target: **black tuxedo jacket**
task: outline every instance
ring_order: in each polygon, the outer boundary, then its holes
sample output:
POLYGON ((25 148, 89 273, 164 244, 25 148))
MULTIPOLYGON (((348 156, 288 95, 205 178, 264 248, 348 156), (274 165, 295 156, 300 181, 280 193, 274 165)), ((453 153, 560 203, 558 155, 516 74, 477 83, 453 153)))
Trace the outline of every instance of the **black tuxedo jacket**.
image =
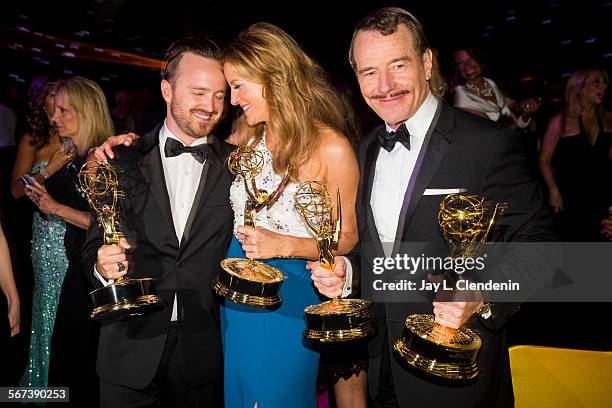
MULTIPOLYGON (((116 147, 116 157, 110 163, 119 169, 119 180, 125 194, 122 204, 122 222, 124 233, 132 246, 128 258, 130 262, 129 276, 137 278, 148 277, 155 279, 157 292, 166 306, 163 310, 126 320, 106 322, 102 324, 98 349, 97 370, 100 377, 109 382, 138 389, 144 388, 152 381, 161 358, 170 323, 175 293, 177 297, 178 323, 178 345, 184 368, 183 373, 186 383, 195 386, 223 378, 223 358, 219 322, 218 305, 211 290, 211 282, 218 273, 220 260, 224 258, 232 235, 233 214, 229 201, 229 189, 233 179, 225 161, 233 146, 212 137, 211 151, 203 167, 200 183, 180 243, 176 237, 160 154, 159 138, 160 125, 141 139, 137 148, 116 147)), ((101 288, 101 283, 93 274, 98 249, 103 243, 101 233, 96 222, 92 221, 83 250, 84 267, 94 285, 101 288)))
MULTIPOLYGON (((466 194, 477 194, 495 202, 507 202, 509 206, 503 217, 505 229, 503 240, 514 241, 555 241, 550 218, 543 201, 540 188, 528 169, 520 140, 513 131, 501 128, 493 123, 443 104, 439 107, 433 122, 428 144, 424 147, 422 163, 410 184, 401 211, 395 241, 444 243, 437 221, 440 202, 445 195, 422 195, 426 189, 444 189, 467 188, 466 194)), ((507 349, 505 345, 503 326, 510 315, 518 308, 517 304, 493 304, 493 316, 488 319, 473 319, 471 326, 481 331, 483 342, 479 355, 480 375, 476 381, 465 385, 446 385, 401 366, 392 354, 392 343, 400 337, 406 316, 415 313, 432 313, 431 302, 414 303, 378 302, 375 307, 379 330, 369 345, 370 368, 368 377, 371 397, 375 397, 379 391, 382 353, 389 353, 391 373, 386 372, 381 375, 392 375, 399 406, 426 407, 447 405, 457 407, 487 407, 512 405, 513 399, 507 349)), ((380 149, 375 135, 380 129, 374 130, 361 141, 358 151, 361 176, 357 199, 357 212, 360 240, 360 245, 348 256, 352 264, 358 266, 358 272, 354 274, 353 288, 360 284, 362 296, 374 300, 372 264, 373 257, 385 257, 376 227, 370 203, 376 162, 380 149)))

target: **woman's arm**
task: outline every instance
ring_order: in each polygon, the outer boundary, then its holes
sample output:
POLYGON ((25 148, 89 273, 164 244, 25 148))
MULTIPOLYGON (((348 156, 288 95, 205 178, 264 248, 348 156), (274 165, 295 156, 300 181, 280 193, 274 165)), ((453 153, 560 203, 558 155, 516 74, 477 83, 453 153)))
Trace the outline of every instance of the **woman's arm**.
MULTIPOLYGON (((336 186, 340 194, 342 214, 341 231, 337 248, 333 253, 340 254, 346 254, 355 246, 358 241, 357 225, 355 211, 355 205, 359 175, 359 170, 354 150, 345 136, 329 129, 324 129, 317 159, 310 167, 308 173, 321 175, 315 179, 324 180, 332 201, 333 209, 332 215, 336 215, 336 186)), ((313 260, 318 259, 318 251, 315 239, 291 237, 290 243, 287 248, 288 252, 287 256, 304 258, 313 260)))
MULTIPOLYGON (((20 179, 20 176, 25 173, 29 173, 34 165, 35 155, 37 148, 30 144, 31 137, 28 133, 21 139, 15 165, 13 169, 11 190, 12 194, 15 199, 22 197, 25 193, 23 184, 20 179)), ((47 177, 52 175, 64 167, 73 157, 72 153, 68 151, 63 151, 59 148, 52 153, 48 160, 48 164, 44 167, 47 177)), ((46 180, 39 171, 32 176, 41 184, 46 180)))
POLYGON ((56 210, 54 214, 62 218, 66 222, 85 230, 89 229, 90 219, 90 213, 86 211, 81 211, 65 205, 60 204, 56 210))
POLYGON ((54 199, 51 196, 42 185, 26 186, 26 195, 37 205, 42 213, 59 216, 66 222, 83 229, 88 229, 90 221, 90 213, 86 211, 81 211, 59 203, 54 199))
MULTIPOLYGON (((302 177, 306 180, 324 180, 333 202, 333 215, 336 210, 336 185, 340 192, 342 212, 342 228, 336 253, 344 254, 350 251, 358 241, 358 236, 355 212, 355 204, 359 172, 355 153, 347 138, 336 132, 327 129, 323 131, 319 154, 314 155, 302 177)), ((238 232, 247 256, 251 258, 291 257, 317 260, 319 256, 316 239, 291 236, 275 233, 261 228, 239 227, 238 232)))
POLYGON ((8 308, 8 312, 11 334, 11 338, 20 332, 20 302, 13 275, 10 255, 5 237, 1 225, 0 227, 0 287, 7 300, 8 308))
POLYGON ((549 192, 549 202, 555 212, 557 212, 562 209, 562 198, 559 189, 555 180, 551 164, 553 156, 557 146, 561 133, 562 112, 551 119, 544 135, 543 142, 539 157, 539 166, 543 177, 547 185, 549 192))
POLYGON ((340 196, 342 215, 342 227, 340 237, 336 254, 343 255, 351 251, 358 241, 358 232, 355 208, 357 191, 359 179, 359 169, 355 153, 349 141, 344 135, 333 132, 333 136, 328 137, 329 141, 322 146, 322 155, 323 163, 326 167, 326 174, 325 176, 326 184, 332 199, 334 214, 336 210, 336 187, 338 187, 340 196))
POLYGON ((18 199, 24 196, 24 185, 21 181, 20 176, 25 173, 29 173, 33 166, 36 148, 30 144, 31 138, 30 134, 24 134, 20 141, 16 156, 16 160, 13 167, 11 179, 11 194, 14 199, 18 199))

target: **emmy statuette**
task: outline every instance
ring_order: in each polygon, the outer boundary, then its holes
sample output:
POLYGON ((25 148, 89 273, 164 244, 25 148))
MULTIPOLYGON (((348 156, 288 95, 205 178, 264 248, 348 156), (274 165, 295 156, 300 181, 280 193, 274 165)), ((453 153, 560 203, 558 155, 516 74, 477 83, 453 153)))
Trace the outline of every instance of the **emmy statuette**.
MULTIPOLYGON (((402 337, 394 342, 394 351, 409 365, 434 376, 450 380, 470 380, 478 376, 477 354, 483 342, 474 330, 464 327, 457 329, 446 327, 436 323, 433 315, 415 314, 406 318, 402 337)), ((484 198, 472 195, 450 194, 440 204, 438 223, 445 239, 451 248, 451 257, 474 257, 479 255, 496 221, 506 207, 505 203, 498 203, 491 207, 484 204, 484 198)), ((452 281, 457 281, 457 276, 446 276, 452 281)))
MULTIPOLYGON (((305 338, 329 343, 362 339, 374 333, 375 329, 373 322, 373 310, 371 302, 361 299, 343 299, 336 297, 331 300, 305 308, 306 323, 305 338)), ((302 214, 306 223, 316 236, 320 265, 332 272, 335 265, 331 247, 337 244, 340 236, 341 226, 341 207, 339 191, 336 192, 336 220, 333 219, 333 211, 331 197, 326 187, 323 183, 315 181, 307 181, 300 184, 294 196, 296 209, 302 214)))
MULTIPOLYGON (((120 200, 124 194, 120 186, 115 168, 106 162, 91 161, 84 164, 79 173, 79 181, 82 188, 102 230, 104 245, 116 245, 123 236, 120 226, 120 200)), ((91 292, 94 308, 90 315, 90 319, 97 320, 105 320, 137 316, 162 309, 164 305, 154 291, 154 280, 150 278, 131 278, 122 276, 109 285, 91 292)))
MULTIPOLYGON (((281 285, 285 278, 281 271, 260 261, 242 258, 227 258, 221 261, 222 270, 217 278, 213 281, 212 288, 220 296, 233 302, 263 308, 273 308, 280 304, 281 298, 279 294, 281 285)), ((285 187, 289 180, 289 168, 285 173, 281 182, 274 192, 270 193, 257 187, 255 180, 263 168, 264 160, 263 154, 252 146, 240 146, 231 153, 228 159, 228 166, 230 171, 244 181, 244 187, 248 197, 246 202, 244 214, 244 225, 255 227, 255 221, 254 214, 265 208, 270 208, 282 194, 285 187)))

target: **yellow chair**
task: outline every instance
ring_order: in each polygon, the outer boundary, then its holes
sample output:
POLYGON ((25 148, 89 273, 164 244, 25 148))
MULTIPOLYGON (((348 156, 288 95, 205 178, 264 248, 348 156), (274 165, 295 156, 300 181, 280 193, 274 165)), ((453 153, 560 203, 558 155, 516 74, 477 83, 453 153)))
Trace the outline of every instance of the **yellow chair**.
POLYGON ((578 350, 536 346, 519 345, 509 348, 510 362, 516 408, 529 408, 533 407, 542 408, 577 408, 581 407, 598 408, 612 408, 612 352, 578 350))

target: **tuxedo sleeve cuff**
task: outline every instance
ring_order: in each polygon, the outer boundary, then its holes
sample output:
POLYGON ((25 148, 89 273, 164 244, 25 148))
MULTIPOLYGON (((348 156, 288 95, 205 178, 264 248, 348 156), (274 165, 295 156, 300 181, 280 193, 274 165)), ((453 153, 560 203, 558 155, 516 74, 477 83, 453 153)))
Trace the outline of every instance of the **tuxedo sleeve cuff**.
POLYGON ((343 298, 350 296, 352 293, 352 284, 353 272, 353 268, 348 258, 343 256, 342 258, 344 259, 346 266, 345 284, 344 285, 341 296, 343 298))
POLYGON ((115 281, 112 279, 108 280, 108 281, 101 276, 98 272, 96 267, 95 264, 93 268, 94 270, 94 275, 105 287, 113 283, 115 281))

